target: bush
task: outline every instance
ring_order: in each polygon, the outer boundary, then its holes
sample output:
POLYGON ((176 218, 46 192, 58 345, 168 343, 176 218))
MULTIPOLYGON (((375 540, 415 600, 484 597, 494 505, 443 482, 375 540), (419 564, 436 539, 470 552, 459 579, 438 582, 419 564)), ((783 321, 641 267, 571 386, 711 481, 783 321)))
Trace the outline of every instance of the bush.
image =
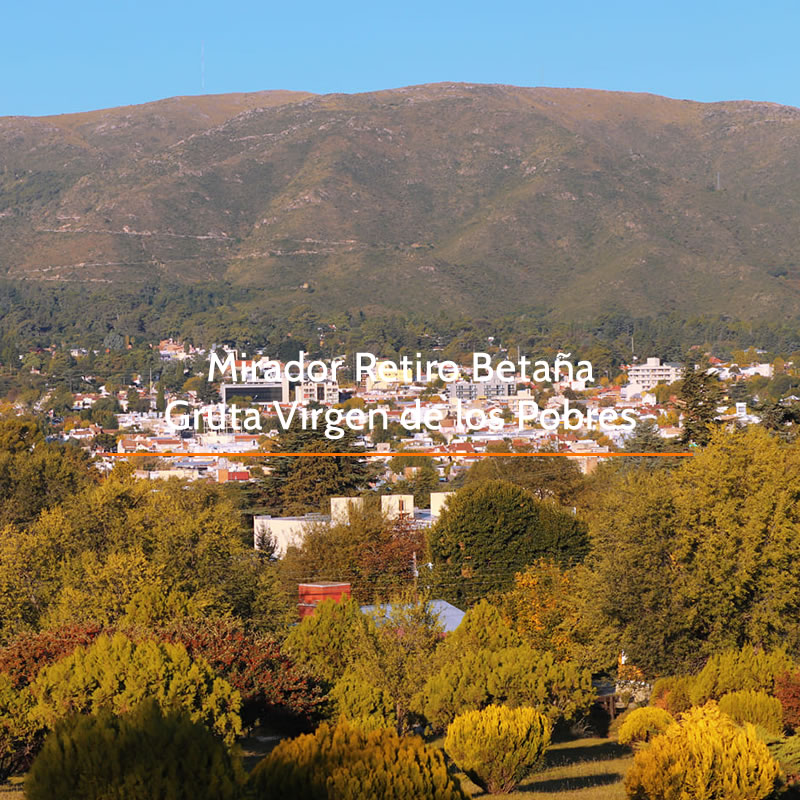
POLYGON ((103 630, 100 625, 93 623, 82 625, 70 625, 37 633, 25 633, 17 636, 0 649, 0 672, 9 676, 15 688, 19 689, 30 684, 34 680, 41 669, 71 654, 77 647, 91 644, 103 630))
POLYGON ((713 700, 703 707, 693 709, 686 713, 678 724, 669 726, 664 733, 654 738, 648 747, 639 751, 625 778, 626 795, 633 800, 690 800, 694 798, 723 798, 727 800, 761 800, 770 796, 783 782, 780 768, 756 733, 752 724, 740 727, 720 712, 713 700))
POLYGON ((664 732, 667 728, 675 723, 674 717, 664 709, 650 706, 646 706, 634 709, 627 715, 625 720, 619 729, 618 740, 620 744, 636 746, 647 743, 654 737, 664 732))
POLYGON ((791 786, 797 787, 800 782, 800 736, 790 736, 777 738, 767 743, 768 748, 773 757, 779 762, 787 777, 787 783, 791 786))
POLYGON ((701 705, 710 699, 718 700, 725 694, 746 689, 767 691, 770 695, 774 691, 776 679, 794 667, 792 661, 785 651, 780 649, 769 652, 757 650, 751 646, 746 646, 740 650, 728 650, 710 658, 703 669, 691 682, 690 697, 693 705, 701 705))
POLYGON ((426 746, 418 736, 400 737, 396 732, 384 729, 367 733, 341 720, 335 728, 324 722, 315 733, 283 741, 254 768, 248 784, 252 800, 281 800, 285 798, 324 800, 409 800, 466 800, 457 780, 449 773, 442 752, 436 748, 426 746))
POLYGON ((783 732, 783 710, 780 700, 762 691, 743 690, 736 692, 731 692, 723 696, 719 701, 719 710, 739 724, 750 723, 775 736, 780 736, 783 732))
POLYGON ((665 710, 674 716, 687 710, 692 706, 689 694, 693 680, 691 676, 671 676, 656 680, 653 686, 650 701, 651 705, 665 710))
POLYGON ((552 727, 548 719, 542 714, 531 708, 524 707, 513 709, 498 705, 492 705, 480 711, 470 711, 456 717, 448 728, 444 746, 446 751, 460 768, 480 787, 491 794, 511 792, 521 780, 542 764, 545 751, 549 745, 552 727))
POLYGON ((276 718, 304 726, 317 717, 323 700, 322 692, 313 681, 299 670, 290 658, 282 654, 276 641, 268 636, 247 634, 238 622, 221 619, 208 622, 185 621, 162 633, 166 640, 183 644, 192 659, 202 658, 222 678, 242 695, 242 721, 247 727, 269 718, 272 724, 276 718))
POLYGON ((12 679, 0 672, 0 784, 4 783, 10 776, 26 770, 41 741, 41 731, 30 720, 30 710, 32 703, 29 692, 25 689, 18 690, 14 687, 12 679))
POLYGON ((356 672, 350 672, 341 678, 329 695, 336 716, 341 716, 353 723, 363 731, 371 731, 383 728, 397 728, 397 716, 394 703, 388 693, 356 672))
POLYGON ((470 710, 479 710, 493 703, 511 706, 528 706, 541 711, 554 723, 559 720, 572 721, 588 713, 596 697, 589 671, 572 662, 557 662, 552 653, 536 651, 526 645, 506 648, 494 652, 483 649, 473 652, 466 652, 431 676, 415 700, 415 707, 430 723, 436 731, 443 731, 457 715, 470 710))
POLYGON ((774 693, 781 703, 783 711, 785 725, 792 731, 800 730, 800 672, 794 671, 785 673, 776 679, 774 693))
POLYGON ((202 725, 191 721, 185 712, 162 712, 154 700, 149 700, 132 712, 116 717, 106 711, 96 716, 76 715, 61 721, 48 736, 25 781, 25 793, 27 800, 60 800, 66 797, 88 800, 152 800, 157 797, 175 800, 234 800, 240 796, 243 779, 241 767, 232 760, 227 748, 202 725))
POLYGON ((129 711, 145 699, 155 698, 163 709, 182 708, 188 712, 192 720, 204 723, 231 744, 241 731, 240 696, 228 683, 217 676, 202 659, 192 661, 183 645, 148 640, 137 644, 121 634, 110 637, 101 634, 90 647, 79 647, 69 656, 43 669, 29 688, 36 703, 32 711, 32 718, 51 729, 56 722, 72 713, 94 713, 104 708, 119 713, 129 711))

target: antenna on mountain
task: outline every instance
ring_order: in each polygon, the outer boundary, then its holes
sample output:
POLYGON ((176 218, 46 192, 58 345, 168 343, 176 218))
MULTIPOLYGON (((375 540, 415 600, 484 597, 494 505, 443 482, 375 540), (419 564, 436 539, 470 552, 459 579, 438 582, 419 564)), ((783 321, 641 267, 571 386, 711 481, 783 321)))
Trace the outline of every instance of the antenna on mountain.
POLYGON ((720 177, 720 173, 718 170, 716 177, 716 191, 720 191, 721 185, 720 177))
POLYGON ((204 47, 204 41, 201 41, 201 89, 204 94, 205 91, 205 70, 204 47))

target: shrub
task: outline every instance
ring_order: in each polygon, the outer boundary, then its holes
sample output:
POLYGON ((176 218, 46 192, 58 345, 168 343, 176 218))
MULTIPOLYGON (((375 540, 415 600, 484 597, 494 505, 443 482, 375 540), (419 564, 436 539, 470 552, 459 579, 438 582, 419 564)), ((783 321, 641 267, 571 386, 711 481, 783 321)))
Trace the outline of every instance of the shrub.
POLYGON ((50 729, 59 720, 73 713, 93 713, 105 708, 118 713, 129 711, 145 699, 154 698, 163 709, 184 708, 193 721, 203 722, 230 744, 241 731, 240 696, 228 683, 217 676, 201 658, 193 662, 182 645, 147 640, 137 644, 121 634, 110 637, 101 634, 90 647, 79 647, 69 656, 42 670, 30 688, 36 704, 32 711, 32 717, 50 729))
POLYGON ((700 797, 730 800, 761 800, 770 796, 782 783, 782 772, 751 724, 740 727, 720 712, 713 700, 703 707, 693 709, 686 713, 678 724, 669 726, 664 733, 654 738, 648 747, 639 751, 625 778, 626 795, 633 800, 693 800, 700 797))
POLYGON ((719 710, 739 724, 750 723, 775 736, 780 736, 783 731, 783 710, 780 700, 762 691, 743 690, 728 693, 719 700, 719 710))
POLYGON ((202 658, 221 677, 240 693, 242 700, 242 717, 245 725, 249 726, 260 720, 279 718, 306 724, 316 717, 323 702, 322 692, 312 679, 302 673, 288 656, 282 654, 276 641, 268 636, 247 634, 236 621, 223 619, 207 622, 185 621, 162 633, 163 637, 169 641, 182 643, 192 659, 202 658))
POLYGON ((162 712, 154 700, 143 702, 136 710, 118 717, 105 710, 96 716, 76 715, 60 721, 48 736, 25 781, 25 796, 30 800, 58 800, 68 797, 84 800, 151 800, 156 797, 174 800, 234 800, 240 796, 243 779, 241 767, 233 761, 226 747, 201 724, 192 722, 184 712, 162 712))
POLYGON ((19 689, 31 683, 43 667, 49 665, 70 654, 79 646, 90 645, 102 631, 102 627, 94 623, 83 625, 70 625, 37 633, 25 633, 17 636, 0 649, 0 672, 8 675, 15 688, 19 689))
POLYGON ((382 728, 397 728, 397 716, 394 703, 388 693, 356 672, 350 672, 343 676, 337 683, 329 695, 335 714, 349 720, 362 730, 370 731, 382 728))
POLYGON ((324 722, 314 733, 283 741, 254 768, 248 784, 253 800, 288 798, 324 800, 409 800, 466 800, 457 781, 449 772, 442 752, 436 748, 426 746, 418 736, 401 737, 394 731, 383 729, 367 733, 341 720, 335 728, 324 722))
POLYGON ((691 683, 690 696, 693 705, 701 705, 710 699, 718 700, 725 694, 746 689, 761 690, 773 694, 776 678, 784 674, 794 666, 791 659, 782 648, 769 652, 746 646, 739 650, 728 650, 711 657, 702 670, 691 683))
POLYGON ((491 794, 507 793, 513 790, 523 778, 542 764, 545 751, 549 745, 552 728, 550 721, 542 714, 531 708, 524 707, 513 709, 498 705, 492 705, 480 711, 470 711, 456 717, 448 728, 444 748, 457 765, 480 787, 491 794))
POLYGON ((785 672, 776 679, 774 693, 781 703, 784 715, 784 721, 787 727, 793 731, 800 729, 800 671, 785 672))
POLYGON ((30 720, 30 710, 32 703, 29 692, 25 689, 17 690, 8 676, 0 673, 0 784, 4 783, 11 775, 24 771, 28 767, 33 756, 41 741, 41 731, 30 720))
POLYGON ((790 786, 797 786, 800 782, 800 736, 790 736, 777 738, 767 743, 768 748, 773 757, 779 762, 782 768, 787 775, 787 781, 790 786))
POLYGON ((656 680, 653 685, 650 701, 651 705, 665 710, 674 716, 687 710, 692 706, 689 694, 693 680, 691 676, 671 676, 656 680))
POLYGON ((664 732, 667 728, 675 723, 674 717, 664 709, 650 706, 646 706, 634 709, 629 713, 619 729, 618 740, 620 744, 636 746, 647 743, 654 737, 664 732))
POLYGON ((415 701, 416 708, 431 724, 435 730, 442 731, 458 714, 471 710, 479 710, 493 703, 511 706, 529 706, 542 712, 553 722, 560 720, 573 721, 588 712, 596 697, 589 671, 572 662, 557 662, 552 653, 536 651, 526 645, 493 651, 483 649, 465 653, 459 658, 444 666, 428 680, 415 701))

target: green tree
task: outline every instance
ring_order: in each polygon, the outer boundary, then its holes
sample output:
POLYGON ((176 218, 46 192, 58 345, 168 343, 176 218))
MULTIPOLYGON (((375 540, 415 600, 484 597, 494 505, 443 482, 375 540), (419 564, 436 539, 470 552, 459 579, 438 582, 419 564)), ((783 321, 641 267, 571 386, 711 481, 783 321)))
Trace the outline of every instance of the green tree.
POLYGON ((490 481, 461 489, 449 502, 428 536, 433 566, 432 583, 437 594, 459 605, 472 603, 493 591, 506 589, 513 581, 514 575, 539 558, 546 557, 564 563, 581 560, 588 550, 588 540, 585 525, 573 515, 553 504, 538 501, 529 492, 515 485, 500 481, 490 481))
POLYGON ((164 413, 166 409, 166 405, 165 390, 163 381, 159 381, 156 398, 156 410, 160 413, 164 413))
POLYGON ((753 427, 739 433, 718 432, 704 449, 665 475, 625 474, 599 498, 592 525, 593 549, 587 581, 579 590, 583 620, 614 643, 608 656, 623 649, 634 663, 650 674, 695 670, 713 653, 750 643, 765 648, 785 645, 793 650, 800 635, 800 450, 777 441, 761 428, 753 427))
POLYGON ((710 365, 707 356, 697 359, 690 354, 685 360, 685 367, 681 383, 679 398, 684 415, 682 441, 687 444, 692 443, 703 446, 709 442, 718 405, 722 397, 722 391, 718 378, 713 374, 709 374, 710 365))
POLYGON ((365 459, 350 456, 282 457, 278 453, 307 452, 315 453, 350 452, 362 452, 363 448, 356 447, 354 432, 346 429, 343 438, 336 440, 328 439, 321 431, 303 430, 298 420, 294 420, 287 430, 281 432, 272 447, 276 455, 267 459, 268 474, 263 483, 265 503, 275 512, 294 514, 324 511, 331 496, 345 496, 357 494, 366 488, 371 473, 365 459))
MULTIPOLYGON (((528 490, 539 500, 551 499, 565 505, 571 504, 582 486, 583 478, 577 465, 572 459, 547 457, 495 457, 479 459, 467 472, 464 480, 467 485, 493 480, 500 480, 514 484, 528 490)), ((511 452, 510 447, 504 442, 495 452, 511 452)), ((516 452, 531 452, 530 447, 520 447, 516 452)))
POLYGON ((284 651, 299 664, 306 667, 312 675, 331 686, 341 678, 367 646, 367 640, 374 636, 374 625, 369 617, 363 614, 355 600, 348 599, 337 602, 328 599, 318 605, 314 614, 306 617, 290 631, 284 643, 284 651))

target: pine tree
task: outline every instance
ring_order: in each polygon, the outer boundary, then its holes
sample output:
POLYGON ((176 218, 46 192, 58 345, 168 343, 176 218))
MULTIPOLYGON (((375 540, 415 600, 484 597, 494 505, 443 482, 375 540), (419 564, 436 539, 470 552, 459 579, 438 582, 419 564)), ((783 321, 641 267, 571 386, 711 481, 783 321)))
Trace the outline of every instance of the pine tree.
POLYGON ((710 365, 707 356, 698 359, 689 354, 686 359, 679 396, 684 415, 682 441, 686 444, 693 443, 704 447, 710 440, 712 427, 717 413, 717 406, 722 396, 722 392, 718 378, 709 372, 710 365))

